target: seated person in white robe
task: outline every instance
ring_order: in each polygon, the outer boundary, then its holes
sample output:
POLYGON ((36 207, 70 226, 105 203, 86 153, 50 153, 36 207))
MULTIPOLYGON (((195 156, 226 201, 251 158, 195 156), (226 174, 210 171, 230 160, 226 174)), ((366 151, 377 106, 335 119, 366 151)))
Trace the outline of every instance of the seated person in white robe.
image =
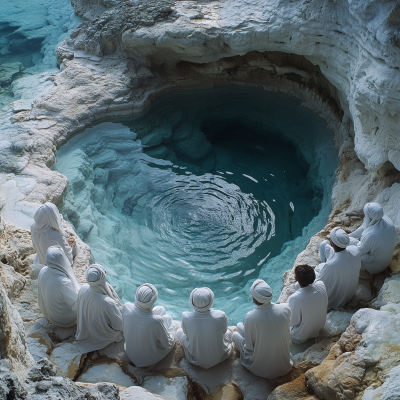
POLYGON ((210 368, 230 357, 232 346, 231 340, 232 336, 232 331, 228 328, 226 315, 223 311, 217 310, 210 310, 214 301, 214 294, 210 288, 195 288, 190 295, 190 304, 195 312, 183 312, 181 327, 176 334, 178 339, 184 348, 186 359, 193 364, 205 368, 210 368))
POLYGON ((77 243, 73 237, 66 239, 66 233, 62 227, 61 216, 56 206, 50 202, 46 202, 45 204, 39 207, 34 216, 34 222, 31 227, 31 233, 33 246, 39 259, 35 262, 46 266, 46 257, 47 249, 51 246, 61 246, 71 265, 73 264, 73 260, 79 250, 77 243))
POLYGON ((77 303, 77 331, 74 344, 82 353, 85 353, 101 349, 113 342, 118 342, 123 339, 122 308, 122 303, 110 284, 106 282, 106 272, 102 266, 97 264, 92 264, 88 269, 86 275, 87 284, 84 284, 79 291, 77 303))
POLYGON ((237 331, 233 333, 233 340, 241 355, 241 364, 255 375, 265 378, 273 379, 286 374, 292 369, 292 363, 290 351, 291 340, 290 327, 290 310, 287 304, 277 304, 271 303, 273 292, 267 283, 261 279, 257 279, 250 288, 251 293, 253 297, 253 302, 258 306, 253 310, 248 312, 245 318, 244 325, 240 322, 237 326, 237 331))
POLYGON ((362 225, 355 231, 349 235, 351 244, 357 246, 360 252, 362 269, 364 269, 371 274, 377 274, 383 271, 390 266, 396 243, 396 231, 393 223, 390 218, 384 215, 383 208, 377 203, 367 203, 364 207, 364 220, 362 225))
POLYGON ((315 281, 322 281, 325 285, 328 295, 328 310, 337 308, 345 305, 352 299, 355 290, 358 283, 361 265, 360 252, 356 246, 349 245, 350 239, 347 233, 342 228, 334 228, 330 234, 330 243, 327 239, 320 244, 320 256, 322 263, 317 266, 315 270, 317 276, 315 281))
POLYGON ((291 334, 293 343, 302 343, 312 338, 318 337, 319 333, 326 321, 328 301, 328 295, 323 281, 315 281, 315 275, 314 268, 308 265, 298 265, 295 269, 295 277, 300 287, 294 294, 289 297, 288 303, 291 313, 291 318, 290 322, 291 328, 291 334))
POLYGON ((172 319, 162 306, 152 308, 158 297, 157 289, 152 285, 147 283, 140 286, 137 290, 135 298, 135 303, 125 303, 122 310, 123 325, 123 329, 125 340, 125 348, 127 355, 134 365, 138 367, 148 367, 153 365, 161 360, 174 348, 176 340, 172 319))
POLYGON ((52 246, 48 248, 45 262, 47 266, 41 269, 38 280, 38 304, 41 311, 46 318, 55 325, 61 327, 70 327, 76 324, 77 314, 77 305, 78 293, 80 286, 73 271, 70 263, 61 246, 52 246))

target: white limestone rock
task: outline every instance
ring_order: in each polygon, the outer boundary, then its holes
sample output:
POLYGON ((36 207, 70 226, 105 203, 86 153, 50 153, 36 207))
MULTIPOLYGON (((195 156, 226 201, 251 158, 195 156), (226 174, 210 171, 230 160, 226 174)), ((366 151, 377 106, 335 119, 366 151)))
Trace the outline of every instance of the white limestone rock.
POLYGON ((313 345, 303 352, 297 354, 293 356, 293 366, 298 369, 307 370, 321 364, 325 359, 328 355, 334 343, 331 338, 324 338, 313 345))
POLYGON ((266 379, 258 377, 254 375, 240 364, 240 359, 236 359, 233 363, 232 370, 232 377, 244 395, 244 400, 265 400, 272 392, 275 387, 272 382, 266 379))
POLYGON ((393 368, 389 374, 386 380, 382 386, 376 387, 376 385, 366 389, 363 395, 362 400, 398 400, 400 397, 400 365, 393 368))
POLYGON ((78 382, 92 383, 107 382, 113 383, 120 386, 129 387, 135 385, 134 381, 131 377, 124 373, 120 366, 115 363, 105 363, 103 364, 95 365, 91 367, 78 378, 78 382))
POLYGON ((379 293, 377 298, 372 302, 373 307, 378 308, 378 309, 384 307, 396 305, 400 305, 400 273, 386 279, 384 284, 379 293))
POLYGON ((120 394, 120 399, 123 400, 159 400, 163 399, 163 398, 156 394, 154 394, 143 388, 139 386, 131 386, 130 388, 123 390, 120 394))
POLYGON ((187 373, 193 381, 197 382, 208 394, 214 394, 223 386, 230 382, 232 378, 232 360, 228 359, 221 363, 213 367, 208 369, 204 369, 196 366, 187 361, 184 357, 179 364, 179 367, 187 373))
POLYGON ((308 383, 317 396, 325 399, 334 397, 338 392, 343 399, 353 399, 358 393, 362 392, 363 385, 368 386, 375 382, 380 383, 388 377, 392 369, 397 366, 400 355, 398 332, 400 324, 400 316, 392 314, 386 311, 381 311, 370 309, 361 309, 354 314, 349 327, 339 340, 337 344, 333 346, 329 355, 321 365, 306 372, 306 378, 308 383))
POLYGON ((26 338, 27 347, 30 353, 33 357, 36 362, 43 358, 48 358, 50 353, 53 349, 54 345, 45 328, 49 323, 46 318, 41 318, 34 323, 30 326, 26 333, 27 337, 26 338))
POLYGON ((320 333, 320 337, 331 337, 342 334, 347 329, 349 325, 354 312, 342 311, 330 311, 327 315, 326 322, 320 333))
POLYGON ((150 376, 145 378, 143 384, 143 388, 154 394, 158 395, 163 398, 170 400, 184 400, 188 399, 189 385, 187 377, 181 377, 169 378, 161 376, 150 376))
POLYGON ((57 369, 57 373, 62 376, 72 379, 75 377, 79 369, 81 363, 82 353, 71 343, 62 343, 54 348, 54 349, 51 353, 50 358, 51 362, 55 365, 57 369))

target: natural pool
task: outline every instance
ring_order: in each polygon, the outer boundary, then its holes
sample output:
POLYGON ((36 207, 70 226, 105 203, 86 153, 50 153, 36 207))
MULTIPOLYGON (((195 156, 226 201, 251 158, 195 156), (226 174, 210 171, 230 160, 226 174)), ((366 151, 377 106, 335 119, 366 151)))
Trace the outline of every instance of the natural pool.
POLYGON ((337 166, 337 154, 333 144, 333 136, 321 119, 301 106, 300 102, 294 98, 249 88, 222 88, 209 90, 189 90, 172 93, 156 100, 146 112, 138 116, 101 123, 76 136, 59 150, 54 168, 70 180, 61 211, 73 224, 78 234, 91 246, 94 259, 106 267, 110 281, 125 301, 133 301, 137 286, 145 282, 152 282, 159 290, 159 304, 164 305, 176 319, 188 306, 188 297, 193 287, 210 286, 216 294, 215 306, 226 311, 230 323, 238 322, 252 306, 248 288, 253 280, 262 277, 272 286, 277 300, 281 289, 283 273, 291 267, 298 253, 304 249, 310 237, 325 226, 330 210, 330 196, 337 166))

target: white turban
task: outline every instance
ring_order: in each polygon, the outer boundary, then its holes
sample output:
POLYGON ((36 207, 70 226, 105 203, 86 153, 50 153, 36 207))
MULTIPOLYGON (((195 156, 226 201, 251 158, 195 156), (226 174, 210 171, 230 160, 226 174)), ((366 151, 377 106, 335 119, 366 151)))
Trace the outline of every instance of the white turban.
POLYGON ((212 290, 206 287, 197 288, 192 291, 190 297, 190 305, 195 311, 202 312, 208 311, 213 305, 214 301, 214 294, 212 290))
POLYGON ((67 276, 72 282, 75 288, 79 291, 80 285, 77 280, 74 272, 68 259, 63 250, 60 246, 50 246, 47 251, 46 256, 46 264, 48 268, 54 272, 67 276))
POLYGON ((109 283, 106 282, 106 272, 102 265, 97 264, 93 264, 89 266, 89 267, 86 273, 86 281, 90 286, 92 290, 98 293, 106 295, 112 298, 116 302, 118 306, 123 306, 123 305, 117 294, 109 283))
POLYGON ((138 308, 146 310, 151 308, 156 301, 158 297, 158 292, 156 288, 152 285, 148 283, 145 283, 138 288, 136 292, 135 300, 135 304, 138 308))
POLYGON ((373 202, 374 203, 369 203, 365 204, 363 211, 364 211, 364 215, 365 215, 363 224, 364 230, 378 223, 382 218, 384 214, 383 209, 381 205, 373 202))
POLYGON ((53 203, 47 202, 45 204, 39 207, 34 216, 35 223, 33 224, 35 229, 39 232, 43 232, 51 227, 59 232, 65 236, 67 236, 62 226, 61 216, 56 206, 53 203))
POLYGON ((348 234, 342 229, 338 227, 335 227, 330 233, 330 238, 333 243, 337 246, 341 248, 346 248, 350 243, 350 239, 348 234))
POLYGON ((252 285, 250 289, 252 295, 254 299, 258 301, 260 303, 267 303, 271 302, 273 296, 273 292, 269 285, 263 280, 261 279, 257 279, 252 285))

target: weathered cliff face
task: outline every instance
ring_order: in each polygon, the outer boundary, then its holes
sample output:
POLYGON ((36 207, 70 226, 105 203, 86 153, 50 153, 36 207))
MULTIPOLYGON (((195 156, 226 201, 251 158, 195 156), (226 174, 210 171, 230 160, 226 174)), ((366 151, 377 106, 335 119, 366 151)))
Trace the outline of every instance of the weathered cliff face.
MULTIPOLYGON (((400 308, 398 276, 400 265, 400 143, 398 134, 400 101, 400 7, 397 1, 317 0, 306 1, 268 0, 254 3, 228 2, 74 0, 75 11, 88 18, 57 51, 61 72, 51 77, 54 86, 30 106, 16 107, 6 120, 13 123, 13 135, 2 139, 0 158, 0 209, 7 226, 0 227, 2 285, 0 289, 1 327, 1 374, 15 373, 14 377, 1 380, 9 386, 0 390, 42 395, 50 390, 70 391, 72 399, 90 395, 85 391, 96 391, 98 398, 117 398, 114 386, 78 387, 66 379, 54 378, 55 370, 45 362, 37 365, 26 348, 26 341, 34 359, 50 356, 60 374, 74 378, 87 372, 86 381, 106 380, 110 370, 114 371, 113 380, 123 386, 138 377, 151 388, 157 382, 176 387, 189 398, 236 398, 259 398, 272 390, 274 385, 238 371, 238 360, 232 359, 212 376, 191 371, 179 358, 161 372, 136 370, 127 375, 128 364, 117 347, 92 356, 85 364, 70 348, 74 332, 60 332, 42 320, 35 304, 35 272, 31 268, 33 251, 27 231, 36 206, 50 200, 60 205, 67 183, 66 178, 48 168, 54 163, 56 149, 76 133, 106 117, 138 113, 145 109, 155 97, 169 91, 187 87, 248 86, 286 93, 300 98, 304 105, 325 119, 334 135, 339 157, 339 166, 332 195, 332 212, 326 228, 312 238, 307 248, 297 257, 297 262, 318 263, 318 246, 333 226, 341 226, 350 231, 360 224, 364 202, 378 201, 396 225, 398 242, 388 277, 382 276, 372 283, 360 281, 355 298, 347 311, 332 316, 328 343, 298 357, 295 372, 289 380, 308 370, 295 381, 276 390, 270 398, 311 398, 306 385, 323 399, 386 399, 398 389, 398 336, 400 308), (352 314, 361 307, 353 316, 350 326, 337 343, 333 344, 345 329, 352 314), (21 316, 29 331, 27 341, 21 316), (23 387, 16 377, 22 382, 28 376, 28 383, 23 387)), ((82 244, 84 250, 74 267, 81 280, 91 252, 82 244)), ((293 271, 288 271, 284 277, 284 285, 280 301, 284 302, 293 290, 293 271)))

